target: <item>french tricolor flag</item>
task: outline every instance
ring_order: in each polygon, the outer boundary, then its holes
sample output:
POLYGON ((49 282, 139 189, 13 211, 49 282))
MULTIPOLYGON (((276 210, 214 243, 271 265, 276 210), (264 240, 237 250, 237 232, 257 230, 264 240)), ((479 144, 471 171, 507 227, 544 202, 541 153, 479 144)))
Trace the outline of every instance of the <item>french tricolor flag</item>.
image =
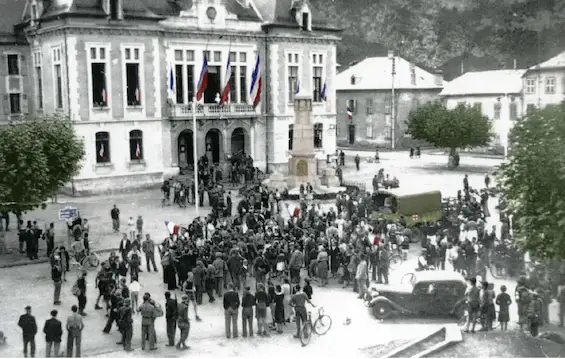
POLYGON ((207 87, 208 79, 208 60, 206 55, 204 55, 203 66, 200 75, 197 87, 196 100, 197 102, 202 103, 203 103, 203 96, 205 91, 207 87))
POLYGON ((352 119, 353 117, 353 113, 350 107, 348 105, 347 110, 347 115, 349 119, 352 119))
POLYGON ((180 227, 180 226, 172 222, 166 221, 165 220, 165 224, 168 230, 171 235, 175 235, 179 233, 180 227))
POLYGON ((230 90, 231 68, 231 60, 228 55, 228 59, 226 68, 224 81, 225 81, 223 90, 219 104, 222 105, 228 102, 229 98, 230 90))
POLYGON ((251 105, 256 106, 260 103, 261 98, 262 84, 262 78, 260 70, 260 57, 258 54, 255 66, 252 74, 250 92, 249 100, 251 105))

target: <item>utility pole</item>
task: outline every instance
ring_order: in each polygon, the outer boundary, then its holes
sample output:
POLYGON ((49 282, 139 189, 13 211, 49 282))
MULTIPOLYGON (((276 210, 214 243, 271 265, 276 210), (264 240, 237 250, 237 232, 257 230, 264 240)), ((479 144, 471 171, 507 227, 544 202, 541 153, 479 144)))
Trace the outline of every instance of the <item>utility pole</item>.
POLYGON ((395 148, 395 130, 396 108, 395 89, 396 61, 394 54, 391 50, 388 55, 392 62, 391 75, 392 80, 391 93, 391 149, 394 150, 395 148))

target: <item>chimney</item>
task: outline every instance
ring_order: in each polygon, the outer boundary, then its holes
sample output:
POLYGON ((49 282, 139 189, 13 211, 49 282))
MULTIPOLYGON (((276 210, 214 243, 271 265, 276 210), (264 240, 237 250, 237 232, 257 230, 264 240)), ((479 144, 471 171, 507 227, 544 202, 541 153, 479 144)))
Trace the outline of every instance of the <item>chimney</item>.
POLYGON ((434 82, 436 86, 443 86, 443 71, 441 70, 436 70, 435 73, 435 77, 434 82))

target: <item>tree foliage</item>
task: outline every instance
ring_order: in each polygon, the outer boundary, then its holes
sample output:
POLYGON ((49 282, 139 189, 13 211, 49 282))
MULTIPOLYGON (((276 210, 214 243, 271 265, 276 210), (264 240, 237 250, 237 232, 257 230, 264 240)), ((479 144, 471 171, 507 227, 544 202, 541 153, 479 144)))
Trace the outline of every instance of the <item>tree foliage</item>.
POLYGON ((565 259, 565 156, 565 103, 536 110, 519 120, 512 130, 509 137, 510 145, 508 160, 502 165, 497 178, 498 186, 506 206, 505 210, 512 220, 515 240, 520 247, 537 258, 552 259, 565 259))
POLYGON ((71 123, 68 119, 54 116, 32 121, 19 122, 0 128, 0 209, 5 211, 20 212, 28 211, 40 206, 48 199, 56 195, 61 186, 69 182, 80 169, 80 162, 85 153, 82 141, 77 138, 71 123))
POLYGON ((462 149, 476 147, 480 147, 488 145, 492 137, 492 127, 491 120, 482 114, 480 109, 462 104, 453 109, 449 109, 439 101, 428 103, 419 107, 410 113, 407 123, 407 132, 411 135, 413 139, 425 141, 439 148, 462 149))
MULTIPOLYGON (((461 0, 371 0, 310 0, 317 12, 345 30, 345 34, 353 36, 368 43, 378 43, 429 66, 434 67, 465 52, 478 56, 489 55, 510 66, 515 58, 519 68, 526 68, 557 54, 556 51, 565 47, 565 2, 561 0, 461 0)), ((343 42, 338 45, 338 62, 344 65, 353 60, 362 60, 362 58, 352 59, 347 51, 347 43, 343 42)))

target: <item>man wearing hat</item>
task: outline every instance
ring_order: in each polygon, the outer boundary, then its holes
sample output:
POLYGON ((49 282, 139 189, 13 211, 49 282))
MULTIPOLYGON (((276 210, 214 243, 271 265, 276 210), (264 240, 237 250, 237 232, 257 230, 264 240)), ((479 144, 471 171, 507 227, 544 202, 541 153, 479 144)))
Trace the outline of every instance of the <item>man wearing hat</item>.
POLYGON ((35 348, 36 350, 35 341, 35 336, 37 332, 37 324, 34 316, 31 315, 31 306, 27 305, 25 308, 26 313, 20 316, 18 323, 18 326, 22 329, 23 339, 23 349, 24 357, 28 357, 28 345, 29 343, 31 357, 35 357, 35 348))
POLYGON ((185 343, 188 337, 190 329, 190 321, 188 315, 188 310, 190 298, 187 294, 183 294, 182 297, 181 302, 178 307, 178 320, 177 324, 180 331, 180 339, 176 347, 176 348, 180 350, 184 350, 189 348, 185 343))
POLYGON ((149 340, 150 350, 155 350, 158 348, 155 346, 156 340, 156 336, 154 323, 156 318, 163 315, 163 311, 157 303, 151 299, 150 293, 145 293, 143 297, 144 302, 139 308, 142 318, 142 336, 142 350, 144 350, 146 341, 149 340))

